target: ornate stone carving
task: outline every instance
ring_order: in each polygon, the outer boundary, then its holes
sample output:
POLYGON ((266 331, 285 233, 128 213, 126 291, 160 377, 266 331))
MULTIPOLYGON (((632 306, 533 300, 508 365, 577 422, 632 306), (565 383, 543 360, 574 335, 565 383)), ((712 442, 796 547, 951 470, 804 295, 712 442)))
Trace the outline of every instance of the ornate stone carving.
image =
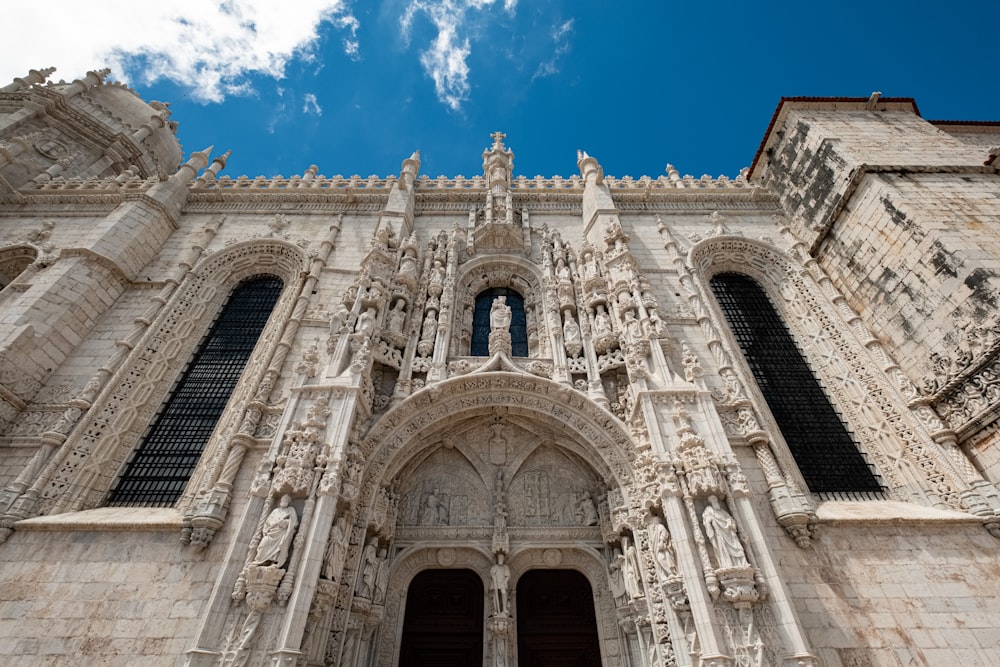
POLYGON ((287 562, 289 551, 298 523, 298 516, 295 508, 291 506, 291 497, 287 494, 282 496, 278 506, 271 511, 263 525, 261 537, 252 560, 253 564, 262 567, 283 567, 287 562))

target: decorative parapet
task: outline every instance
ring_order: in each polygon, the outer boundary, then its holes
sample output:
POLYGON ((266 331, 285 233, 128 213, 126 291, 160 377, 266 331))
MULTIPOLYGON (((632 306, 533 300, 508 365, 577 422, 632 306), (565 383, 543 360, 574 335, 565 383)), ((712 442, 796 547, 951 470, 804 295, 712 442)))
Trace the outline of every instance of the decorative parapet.
MULTIPOLYGON (((384 177, 372 175, 367 177, 335 175, 331 177, 320 176, 310 177, 306 176, 236 177, 224 176, 195 185, 193 191, 235 192, 253 190, 293 190, 300 189, 333 191, 342 190, 389 190, 398 179, 395 175, 384 177)), ((642 191, 692 189, 749 189, 754 187, 742 175, 732 180, 724 175, 714 179, 707 174, 699 178, 689 175, 676 178, 662 175, 658 177, 606 176, 603 180, 610 190, 637 190, 642 191)), ((62 178, 57 177, 28 192, 87 190, 142 190, 157 184, 156 178, 140 178, 136 176, 127 180, 111 178, 100 179, 62 178)), ((510 188, 516 191, 561 190, 583 190, 584 183, 578 174, 567 178, 558 175, 550 177, 535 176, 531 178, 522 175, 511 179, 510 188)), ((460 175, 451 178, 441 176, 434 178, 424 175, 415 181, 416 190, 425 192, 444 190, 485 191, 487 186, 484 176, 465 177, 460 175)))

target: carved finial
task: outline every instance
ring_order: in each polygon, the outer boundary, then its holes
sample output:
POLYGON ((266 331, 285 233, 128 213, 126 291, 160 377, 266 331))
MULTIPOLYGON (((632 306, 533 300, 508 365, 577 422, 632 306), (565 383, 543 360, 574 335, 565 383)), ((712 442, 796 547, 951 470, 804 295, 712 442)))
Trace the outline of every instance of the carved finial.
POLYGON ((882 94, 881 92, 875 91, 871 93, 871 94, 866 104, 866 109, 870 111, 876 110, 876 106, 882 94))
POLYGON ((504 132, 496 131, 490 135, 493 140, 493 148, 503 148, 503 139, 505 139, 507 135, 504 132))

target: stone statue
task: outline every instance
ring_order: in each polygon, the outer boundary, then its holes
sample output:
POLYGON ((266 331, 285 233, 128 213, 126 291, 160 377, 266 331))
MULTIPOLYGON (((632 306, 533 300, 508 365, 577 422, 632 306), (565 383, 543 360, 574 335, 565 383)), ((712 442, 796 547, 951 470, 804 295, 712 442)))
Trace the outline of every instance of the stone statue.
POLYGON ((435 311, 430 310, 427 315, 423 323, 422 328, 421 340, 433 342, 436 337, 438 322, 436 318, 435 311))
POLYGON ((374 585, 374 595, 373 602, 380 604, 384 602, 388 581, 389 564, 388 559, 387 550, 383 548, 379 551, 377 563, 377 570, 374 585))
POLYGON ((718 499, 714 496, 709 496, 710 503, 703 512, 702 517, 705 533, 713 546, 720 569, 736 567, 745 567, 749 565, 744 549, 738 535, 736 523, 732 517, 720 504, 718 499))
POLYGON ((330 335, 338 335, 346 326, 351 313, 345 304, 341 304, 331 318, 330 323, 330 335))
POLYGON ((610 320, 603 306, 599 305, 594 321, 594 330, 595 336, 599 337, 611 334, 612 332, 610 320))
POLYGON ((505 615, 509 614, 508 598, 510 577, 510 568, 504 561, 504 553, 497 553, 497 562, 491 568, 491 591, 493 598, 493 607, 495 615, 505 615))
POLYGON ((557 261, 557 268, 556 270, 557 276, 560 282, 571 282, 571 272, 569 267, 565 263, 563 259, 559 258, 557 261))
POLYGON ((327 550, 325 555, 322 573, 325 578, 334 581, 338 581, 343 563, 345 554, 346 532, 346 520, 342 515, 334 523, 331 528, 327 550))
POLYGON ((402 299, 397 299, 388 315, 388 327, 390 331, 397 333, 402 333, 403 326, 406 318, 406 313, 404 309, 406 302, 402 299))
POLYGON ((511 308, 507 305, 505 296, 498 296, 493 301, 490 313, 490 325, 492 331, 508 331, 512 319, 511 308))
POLYGON ((378 569, 377 538, 373 537, 364 548, 362 559, 361 569, 356 591, 358 597, 371 600, 375 591, 375 585, 378 569))
POLYGON ((434 296, 439 296, 442 292, 446 271, 440 260, 435 260, 430 271, 428 292, 434 296))
POLYGON ((375 317, 377 313, 376 309, 373 307, 369 307, 360 315, 356 327, 356 331, 366 337, 371 337, 375 329, 375 317))
POLYGON ((627 595, 628 591, 625 584, 624 575, 623 571, 625 558, 618 550, 609 565, 609 585, 617 606, 621 606, 627 602, 627 595))
POLYGON ((565 318, 565 322, 563 328, 563 333, 564 341, 567 346, 581 343, 581 330, 574 317, 567 312, 565 318))
POLYGON ((271 511, 264 523, 262 530, 262 536, 255 553, 253 563, 260 566, 271 566, 282 567, 287 561, 291 544, 298 522, 297 512, 291 505, 291 497, 286 494, 281 497, 278 506, 271 511))
POLYGON ((634 599, 643 597, 643 592, 641 578, 641 571, 639 565, 637 552, 634 545, 629 545, 625 553, 624 565, 623 570, 626 589, 630 597, 634 599))
POLYGON ((399 270, 400 277, 406 279, 415 279, 416 275, 416 261, 413 250, 408 248, 405 251, 400 261, 399 270))
POLYGON ((598 522, 598 516, 593 499, 588 491, 582 491, 577 500, 577 508, 576 517, 580 524, 584 526, 595 526, 598 522))
POLYGON ((583 271, 583 275, 584 279, 589 279, 595 277, 597 274, 597 267, 593 255, 589 253, 584 254, 583 271))
POLYGON ((431 525, 448 525, 448 509, 442 504, 438 493, 438 489, 435 488, 427 497, 420 516, 420 525, 428 526, 431 525))
POLYGON ((642 332, 640 322, 636 319, 635 314, 632 310, 625 311, 625 318, 624 327, 627 335, 627 339, 631 342, 635 342, 642 339, 642 332))
POLYGON ((672 548, 672 541, 668 530, 664 524, 658 520, 649 525, 650 535, 654 558, 656 563, 663 575, 668 577, 676 575, 676 571, 677 567, 672 548))

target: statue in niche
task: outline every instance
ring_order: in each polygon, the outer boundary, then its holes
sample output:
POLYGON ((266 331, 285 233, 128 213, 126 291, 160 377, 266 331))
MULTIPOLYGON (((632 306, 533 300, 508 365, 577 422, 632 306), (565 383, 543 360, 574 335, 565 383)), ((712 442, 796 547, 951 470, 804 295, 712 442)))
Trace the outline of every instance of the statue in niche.
POLYGON ((510 576, 510 568, 504 561, 504 555, 502 552, 497 554, 497 561, 491 568, 491 590, 494 614, 499 616, 508 615, 509 611, 508 600, 510 576))
POLYGON ((291 497, 287 493, 281 497, 278 506, 271 511, 264 523, 262 530, 262 536, 252 561, 254 565, 281 567, 287 562, 290 547, 298 522, 297 512, 291 505, 291 497))
POLYGON ((422 331, 421 340, 434 342, 436 336, 438 323, 436 317, 435 311, 431 310, 427 314, 422 326, 422 331))
POLYGON ((346 520, 342 515, 334 523, 331 528, 328 544, 324 560, 322 575, 331 581, 335 581, 339 578, 345 555, 346 531, 346 520))
POLYGON ((400 261, 399 270, 399 276, 406 281, 412 281, 416 279, 417 266, 414 252, 411 248, 407 248, 404 253, 400 261))
POLYGON ((350 316, 350 312, 346 305, 341 304, 331 318, 330 323, 330 335, 336 335, 342 332, 346 327, 350 316))
POLYGON ((375 329, 375 317, 377 312, 374 307, 369 307, 360 315, 356 327, 356 332, 366 337, 371 337, 375 329))
POLYGON ((582 336, 580 328, 575 319, 568 310, 565 313, 565 322, 563 328, 564 345, 571 356, 575 357, 582 350, 582 336))
POLYGON ((585 526, 595 526, 598 522, 598 516, 595 504, 589 491, 584 490, 579 495, 576 502, 576 518, 579 524, 585 526))
POLYGON ((634 545, 629 545, 625 553, 623 570, 626 590, 631 598, 635 599, 643 597, 643 592, 637 551, 634 545))
POLYGON ((442 293, 446 271, 440 260, 435 260, 430 271, 428 290, 429 293, 436 297, 442 293))
POLYGON ((377 538, 372 537, 364 548, 359 580, 357 584, 356 593, 359 598, 367 599, 371 600, 375 590, 375 585, 378 569, 377 538))
POLYGON ((560 283, 571 282, 571 272, 569 266, 568 267, 561 256, 557 261, 556 274, 560 283))
POLYGON ((647 325, 648 330, 648 337, 658 339, 666 337, 665 327, 662 320, 656 310, 652 308, 649 311, 649 317, 647 325))
POLYGON ((508 331, 512 317, 511 307, 507 305, 505 296, 498 296, 493 301, 490 313, 490 325, 492 331, 508 331))
POLYGON ((448 510, 443 503, 436 487, 426 498, 420 516, 420 525, 426 526, 443 525, 448 525, 449 521, 448 510))
POLYGON ((599 337, 612 334, 612 330, 609 317, 603 305, 598 305, 594 321, 594 330, 595 336, 599 337))
POLYGON ((596 277, 597 275, 597 266, 593 254, 588 252, 584 255, 583 268, 583 276, 585 280, 596 277))
POLYGON ((628 590, 626 586, 623 572, 624 568, 625 558, 617 548, 609 566, 609 586, 617 606, 623 606, 627 601, 628 590))
POLYGON ((387 550, 384 548, 378 552, 376 573, 374 583, 374 592, 373 603, 380 604, 384 602, 388 581, 389 562, 387 550))
POLYGON ((406 316, 405 306, 406 302, 400 298, 394 304, 387 317, 389 330, 396 333, 402 333, 402 331, 406 316))
POLYGON ((649 529, 653 552, 654 560, 664 576, 669 577, 675 575, 677 567, 672 548, 672 541, 668 530, 664 524, 658 520, 650 524, 649 529))
POLYGON ((640 322, 636 319, 635 314, 632 310, 625 311, 625 319, 624 326, 627 338, 630 342, 635 342, 642 339, 642 332, 640 322))
POLYGON ((702 517, 705 534, 713 546, 720 569, 749 566, 744 549, 738 535, 736 523, 732 516, 722 507, 715 495, 709 497, 709 503, 703 512, 702 517))

